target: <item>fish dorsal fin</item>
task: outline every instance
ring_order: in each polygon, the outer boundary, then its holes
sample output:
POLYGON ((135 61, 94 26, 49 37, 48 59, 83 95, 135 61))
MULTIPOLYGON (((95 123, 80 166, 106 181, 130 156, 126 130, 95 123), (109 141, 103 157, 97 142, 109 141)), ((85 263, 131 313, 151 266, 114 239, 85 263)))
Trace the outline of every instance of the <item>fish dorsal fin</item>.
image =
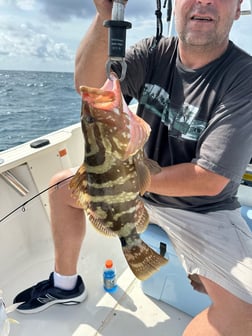
POLYGON ((139 198, 136 202, 136 216, 138 220, 136 223, 136 229, 138 233, 142 233, 143 232, 147 229, 149 222, 149 215, 144 205, 144 202, 139 198))
POLYGON ((112 237, 117 235, 111 230, 107 227, 106 226, 101 219, 97 218, 93 212, 88 209, 87 214, 89 219, 91 223, 98 232, 106 236, 109 236, 112 237))

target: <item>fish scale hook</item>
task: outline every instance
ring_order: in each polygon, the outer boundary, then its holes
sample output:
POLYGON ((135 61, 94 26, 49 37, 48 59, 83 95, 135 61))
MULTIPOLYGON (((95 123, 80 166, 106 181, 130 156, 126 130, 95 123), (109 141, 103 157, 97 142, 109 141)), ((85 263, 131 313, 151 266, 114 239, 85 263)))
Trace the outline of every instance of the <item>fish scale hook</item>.
MULTIPOLYGON (((126 75, 127 67, 127 65, 124 59, 120 60, 117 60, 121 65, 121 75, 119 79, 121 81, 123 81, 126 75)), ((106 69, 107 79, 108 77, 111 81, 112 80, 111 77, 111 73, 112 65, 114 61, 114 60, 110 59, 107 59, 109 60, 106 63, 106 69)), ((115 60, 116 61, 116 58, 115 60)))

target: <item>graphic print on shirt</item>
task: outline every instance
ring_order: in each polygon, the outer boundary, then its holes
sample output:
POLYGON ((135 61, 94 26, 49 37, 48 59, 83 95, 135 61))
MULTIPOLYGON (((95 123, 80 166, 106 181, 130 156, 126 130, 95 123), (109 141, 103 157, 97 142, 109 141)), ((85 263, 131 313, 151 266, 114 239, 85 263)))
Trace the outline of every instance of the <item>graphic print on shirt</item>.
POLYGON ((175 106, 171 104, 170 98, 168 93, 162 88, 157 85, 149 84, 145 84, 144 90, 142 95, 140 99, 140 104, 144 105, 152 112, 160 117, 162 122, 167 126, 169 131, 169 135, 177 138, 195 141, 197 141, 200 135, 205 128, 207 123, 201 120, 197 119, 199 108, 195 106, 189 104, 185 102, 179 106, 175 106))

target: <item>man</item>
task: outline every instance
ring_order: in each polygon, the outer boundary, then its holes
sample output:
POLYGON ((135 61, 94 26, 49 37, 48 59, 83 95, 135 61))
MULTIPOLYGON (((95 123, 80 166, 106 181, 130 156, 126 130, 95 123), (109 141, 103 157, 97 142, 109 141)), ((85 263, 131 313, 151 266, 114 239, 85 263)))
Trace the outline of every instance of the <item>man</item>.
MULTIPOLYGON (((151 185, 144 198, 152 220, 163 227, 168 233, 180 258, 195 288, 207 292, 213 304, 193 319, 184 332, 183 336, 248 336, 252 334, 252 234, 239 214, 239 204, 235 196, 242 176, 252 155, 252 58, 229 41, 229 33, 234 20, 239 19, 241 0, 175 0, 175 15, 178 38, 162 38, 155 48, 153 39, 145 39, 127 52, 126 61, 128 66, 126 78, 121 85, 124 94, 138 99, 140 103, 138 114, 151 125, 152 131, 146 147, 147 155, 158 162, 162 168, 160 173, 152 177, 151 185)), ((85 298, 86 289, 76 270, 80 248, 85 234, 83 214, 77 207, 66 186, 50 193, 52 231, 55 245, 55 271, 49 279, 19 294, 14 302, 26 301, 17 308, 24 312, 44 310, 47 306, 37 301, 38 295, 49 293, 59 298, 52 303, 71 301, 79 302, 85 298)), ((107 59, 107 29, 103 27, 103 21, 110 18, 112 2, 108 0, 94 0, 97 10, 96 16, 77 53, 75 77, 77 90, 80 85, 101 86, 106 78, 104 65, 107 59)), ((65 171, 54 177, 51 183, 58 182, 71 175, 73 171, 65 171)), ((120 65, 114 65, 114 71, 120 72, 120 65)))

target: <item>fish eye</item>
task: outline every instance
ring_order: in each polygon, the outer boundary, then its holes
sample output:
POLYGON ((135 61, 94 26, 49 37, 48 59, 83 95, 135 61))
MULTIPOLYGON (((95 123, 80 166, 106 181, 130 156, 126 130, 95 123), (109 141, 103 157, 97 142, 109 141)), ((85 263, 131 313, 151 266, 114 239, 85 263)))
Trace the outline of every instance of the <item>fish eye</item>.
POLYGON ((88 115, 86 116, 85 117, 85 121, 90 124, 94 122, 95 120, 92 116, 88 115))

